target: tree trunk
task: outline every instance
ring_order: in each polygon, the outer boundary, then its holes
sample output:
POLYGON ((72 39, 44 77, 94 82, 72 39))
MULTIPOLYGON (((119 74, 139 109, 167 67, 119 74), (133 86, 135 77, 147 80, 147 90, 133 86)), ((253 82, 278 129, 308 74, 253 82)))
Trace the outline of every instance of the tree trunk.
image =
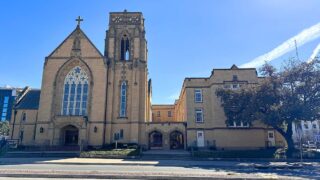
POLYGON ((292 131, 292 124, 288 124, 287 130, 285 134, 285 138, 287 142, 288 148, 286 153, 287 157, 292 157, 293 153, 295 149, 294 147, 294 143, 292 137, 293 132, 292 131))
POLYGON ((292 131, 292 124, 289 124, 287 128, 287 131, 285 131, 282 129, 278 127, 274 127, 285 139, 287 143, 287 147, 286 156, 288 157, 292 157, 292 155, 295 149, 294 147, 294 143, 292 137, 293 132, 292 131))

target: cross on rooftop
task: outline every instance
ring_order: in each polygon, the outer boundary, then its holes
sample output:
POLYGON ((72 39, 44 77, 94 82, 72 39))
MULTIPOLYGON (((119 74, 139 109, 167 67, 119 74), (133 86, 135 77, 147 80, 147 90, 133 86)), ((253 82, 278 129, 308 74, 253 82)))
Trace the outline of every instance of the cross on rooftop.
POLYGON ((80 26, 81 21, 83 21, 83 20, 79 15, 78 18, 75 20, 78 22, 78 26, 80 26))

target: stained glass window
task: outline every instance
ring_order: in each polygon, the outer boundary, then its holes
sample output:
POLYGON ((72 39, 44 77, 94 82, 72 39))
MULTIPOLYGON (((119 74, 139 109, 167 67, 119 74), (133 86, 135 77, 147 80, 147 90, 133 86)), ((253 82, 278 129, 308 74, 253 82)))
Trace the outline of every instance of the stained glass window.
POLYGON ((126 96, 127 86, 125 81, 124 80, 121 84, 120 93, 120 117, 125 117, 126 115, 126 96))
POLYGON ((87 108, 88 86, 88 77, 86 72, 78 66, 76 66, 68 73, 65 79, 64 84, 64 90, 62 103, 62 107, 61 111, 62 115, 72 115, 76 116, 85 115, 87 114, 87 108))

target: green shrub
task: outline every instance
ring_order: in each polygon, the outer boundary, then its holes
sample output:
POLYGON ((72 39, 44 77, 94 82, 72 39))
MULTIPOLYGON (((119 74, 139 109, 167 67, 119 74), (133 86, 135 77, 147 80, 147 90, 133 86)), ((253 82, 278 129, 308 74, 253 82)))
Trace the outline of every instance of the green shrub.
POLYGON ((277 149, 264 149, 262 150, 234 150, 216 151, 194 151, 194 157, 207 158, 274 158, 276 150, 277 149))
POLYGON ((111 150, 101 150, 85 151, 81 152, 81 157, 95 157, 99 158, 99 157, 103 158, 114 157, 121 157, 134 156, 138 156, 140 153, 139 149, 113 149, 111 150))

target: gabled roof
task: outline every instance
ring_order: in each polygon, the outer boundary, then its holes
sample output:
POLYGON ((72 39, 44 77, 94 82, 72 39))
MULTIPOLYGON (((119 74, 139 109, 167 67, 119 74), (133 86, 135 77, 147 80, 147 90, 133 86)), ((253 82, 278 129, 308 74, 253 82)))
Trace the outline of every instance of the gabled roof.
POLYGON ((240 69, 234 64, 233 64, 230 69, 240 69))
POLYGON ((61 42, 63 43, 60 43, 58 47, 53 50, 47 57, 51 57, 56 51, 62 47, 66 42, 68 40, 77 33, 77 31, 81 32, 78 34, 81 34, 90 44, 97 52, 101 57, 104 57, 97 47, 96 47, 88 37, 82 30, 79 25, 61 42))
POLYGON ((39 90, 29 90, 19 102, 15 105, 15 109, 38 109, 39 107, 40 93, 42 92, 39 90))

